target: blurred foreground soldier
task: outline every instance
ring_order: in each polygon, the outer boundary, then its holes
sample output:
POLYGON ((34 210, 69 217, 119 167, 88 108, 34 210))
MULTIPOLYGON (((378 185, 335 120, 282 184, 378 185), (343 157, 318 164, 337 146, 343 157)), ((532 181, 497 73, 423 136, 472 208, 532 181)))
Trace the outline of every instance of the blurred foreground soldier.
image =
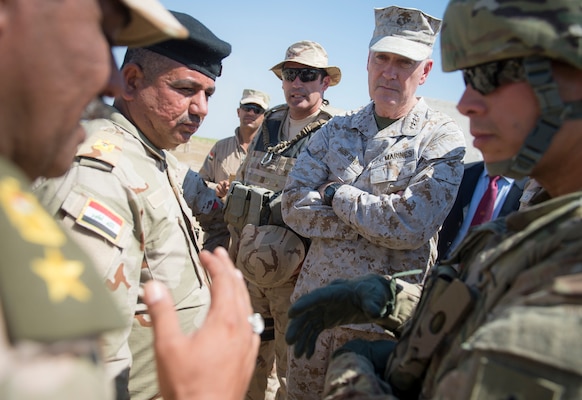
MULTIPOLYGON (((65 172, 86 132, 77 124, 85 106, 99 94, 115 96, 121 92, 119 73, 113 66, 109 43, 124 45, 145 45, 175 37, 186 37, 187 31, 155 0, 123 1, 66 0, 58 2, 14 0, 4 3, 0 10, 0 88, 0 224, 3 234, 0 249, 3 259, 0 269, 0 399, 108 399, 113 397, 113 385, 105 377, 99 340, 101 333, 124 326, 123 320, 89 259, 45 211, 27 188, 39 176, 56 176, 65 172), (28 133, 24 141, 21 128, 28 133)), ((147 283, 146 300, 151 307, 156 339, 157 358, 162 394, 165 399, 184 398, 191 394, 203 393, 206 398, 240 399, 246 390, 259 344, 258 329, 249 325, 250 303, 243 280, 224 252, 213 255, 204 253, 201 257, 213 280, 212 295, 213 303, 203 326, 196 335, 185 335, 180 331, 172 305, 160 284, 147 283), (207 372, 208 360, 191 356, 199 347, 210 352, 219 367, 207 372), (220 339, 225 334, 229 340, 211 341, 207 337, 220 339)))
POLYGON ((93 258, 106 284, 116 299, 125 320, 124 329, 105 335, 104 354, 109 375, 116 378, 119 391, 128 391, 132 399, 151 399, 158 395, 152 324, 146 306, 137 295, 140 285, 151 279, 164 283, 171 292, 182 330, 189 334, 200 327, 210 304, 209 280, 198 259, 199 247, 193 228, 192 215, 193 211, 204 228, 205 218, 213 219, 227 231, 221 211, 222 203, 198 175, 176 160, 167 150, 187 142, 197 130, 208 112, 208 98, 215 92, 215 80, 222 72, 222 59, 230 53, 230 45, 218 38, 200 22, 186 14, 173 12, 174 16, 189 30, 188 38, 165 41, 145 48, 128 48, 122 69, 124 92, 115 98, 114 105, 103 110, 104 117, 85 123, 89 138, 78 148, 74 163, 65 176, 47 180, 36 191, 43 204, 93 258))
POLYGON ((0 279, 0 399, 109 399, 113 393, 113 387, 105 378, 98 338, 103 332, 122 327, 123 321, 101 279, 87 257, 62 230, 28 190, 31 182, 42 175, 54 176, 62 174, 71 163, 77 145, 83 141, 85 133, 78 123, 84 107, 99 94, 114 95, 120 92, 109 43, 124 45, 143 45, 173 37, 183 37, 187 31, 156 1, 115 1, 73 0, 56 2, 15 0, 3 3, 0 9, 0 105, 0 225, 2 229, 0 279))
MULTIPOLYGON (((372 273, 387 275, 414 270, 406 279, 410 284, 421 283, 427 271, 435 263, 437 232, 453 204, 463 172, 461 160, 465 152, 464 135, 452 118, 428 107, 423 98, 416 96, 417 88, 426 82, 433 65, 432 49, 441 21, 418 10, 393 6, 375 10, 376 25, 370 45, 367 67, 371 102, 360 110, 333 119, 314 135, 291 171, 283 194, 282 209, 285 222, 295 231, 313 241, 300 272, 291 300, 296 301, 300 296, 339 278, 348 279, 372 273)), ((371 339, 385 337, 385 330, 369 323, 339 327, 325 332, 307 353, 310 358, 289 355, 288 386, 288 399, 319 399, 323 390, 326 370, 333 351, 349 340, 356 338, 371 339)), ((291 341, 304 334, 299 330, 291 341)))
POLYGON ((264 119, 264 115, 269 107, 270 95, 254 89, 244 89, 237 111, 237 115, 239 119, 239 125, 235 130, 235 135, 218 141, 214 144, 199 171, 200 175, 207 183, 209 187, 215 189, 217 197, 225 198, 232 181, 236 176, 237 171, 246 158, 249 145, 255 136, 259 132, 264 119))
MULTIPOLYGON (((469 117, 475 146, 482 152, 489 173, 518 179, 530 175, 550 198, 504 218, 481 225, 472 231, 454 252, 447 264, 434 268, 427 282, 414 317, 409 321, 394 350, 384 342, 351 342, 335 354, 326 378, 325 399, 421 398, 426 399, 582 399, 582 350, 579 343, 579 333, 582 328, 582 176, 580 172, 580 155, 582 151, 582 8, 579 1, 558 0, 545 2, 457 0, 450 2, 445 13, 441 42, 444 71, 461 70, 467 86, 457 108, 469 117)), ((290 312, 294 322, 313 312, 310 324, 326 327, 355 319, 367 318, 382 323, 397 315, 406 302, 396 283, 377 275, 362 280, 337 283, 312 293, 299 300, 290 312), (338 311, 349 300, 352 307, 339 316, 338 311)), ((303 335, 317 334, 308 330, 303 335)))
POLYGON ((285 59, 270 69, 281 80, 286 103, 272 108, 266 113, 262 127, 250 145, 248 155, 240 168, 227 196, 225 214, 231 234, 229 253, 247 280, 252 304, 255 311, 261 313, 265 319, 266 330, 261 337, 262 342, 254 375, 246 398, 252 400, 272 399, 275 392, 277 399, 286 399, 287 346, 284 337, 291 294, 309 242, 288 229, 281 217, 281 194, 288 174, 313 133, 341 111, 330 106, 324 95, 327 89, 338 84, 342 78, 339 67, 328 65, 328 54, 320 44, 312 41, 300 41, 289 46, 285 54, 285 59), (278 381, 273 386, 272 374, 274 359, 278 381))

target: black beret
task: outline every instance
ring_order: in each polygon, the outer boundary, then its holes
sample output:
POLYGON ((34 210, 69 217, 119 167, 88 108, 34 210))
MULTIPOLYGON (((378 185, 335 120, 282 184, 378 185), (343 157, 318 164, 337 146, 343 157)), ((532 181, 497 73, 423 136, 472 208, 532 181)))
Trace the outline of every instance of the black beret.
POLYGON ((178 19, 180 23, 186 27, 189 33, 188 37, 184 39, 174 39, 155 44, 145 48, 151 51, 158 53, 183 64, 190 68, 199 72, 209 77, 214 80, 221 75, 222 69, 221 61, 231 53, 231 45, 215 36, 208 28, 196 19, 189 15, 174 11, 170 12, 178 19))

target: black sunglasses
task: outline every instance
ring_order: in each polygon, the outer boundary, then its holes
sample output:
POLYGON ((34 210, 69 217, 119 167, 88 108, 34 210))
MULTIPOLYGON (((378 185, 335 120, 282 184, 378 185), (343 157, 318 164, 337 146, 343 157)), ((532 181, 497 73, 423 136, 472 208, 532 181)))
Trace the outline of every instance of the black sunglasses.
POLYGON ((265 110, 259 106, 251 104, 246 104, 240 106, 241 109, 246 112, 251 112, 251 111, 258 115, 264 114, 265 110))
POLYGON ((314 81, 321 75, 325 73, 325 72, 319 69, 309 68, 284 68, 282 71, 282 76, 285 81, 293 82, 298 75, 301 82, 310 82, 314 81))
POLYGON ((484 95, 489 94, 501 86, 510 83, 521 82, 526 80, 522 57, 514 59, 509 59, 482 64, 462 70, 465 85, 469 84, 477 91, 484 95))

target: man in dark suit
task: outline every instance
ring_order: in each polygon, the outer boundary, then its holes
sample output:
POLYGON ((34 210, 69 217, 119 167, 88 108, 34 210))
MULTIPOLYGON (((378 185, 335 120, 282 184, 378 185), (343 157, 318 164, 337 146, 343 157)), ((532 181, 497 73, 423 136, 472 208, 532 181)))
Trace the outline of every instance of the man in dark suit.
MULTIPOLYGON (((445 259, 449 253, 457 246, 470 229, 481 199, 486 192, 489 179, 482 160, 465 165, 463 178, 454 204, 443 224, 439 234, 438 249, 438 260, 445 259)), ((504 216, 519 208, 524 186, 528 179, 515 180, 501 176, 497 182, 498 189, 491 219, 504 216)))

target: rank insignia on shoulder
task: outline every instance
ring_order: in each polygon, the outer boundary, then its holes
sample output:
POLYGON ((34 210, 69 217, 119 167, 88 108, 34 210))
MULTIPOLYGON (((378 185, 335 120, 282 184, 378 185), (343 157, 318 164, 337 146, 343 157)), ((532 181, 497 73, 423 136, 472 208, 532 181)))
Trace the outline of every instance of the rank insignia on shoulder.
POLYGON ((120 236, 122 228, 125 223, 124 219, 105 205, 91 198, 89 198, 86 203, 76 221, 80 225, 85 227, 101 235, 106 237, 113 242, 116 243, 120 236))
POLYGON ((93 144, 92 148, 99 151, 104 152, 111 152, 115 149, 116 145, 108 140, 102 139, 100 139, 93 144))
POLYGON ((42 207, 34 195, 21 189, 20 182, 14 178, 6 177, 0 181, 0 206, 4 211, 10 221, 25 241, 43 246, 58 247, 62 246, 66 241, 66 237, 53 219, 42 207))
POLYGON ((91 296, 91 292, 80 279, 84 269, 83 263, 77 260, 66 260, 59 249, 47 249, 45 253, 45 258, 33 260, 32 268, 35 273, 44 280, 47 286, 48 296, 53 303, 58 303, 64 301, 67 297, 71 297, 81 302, 86 302, 91 296))

